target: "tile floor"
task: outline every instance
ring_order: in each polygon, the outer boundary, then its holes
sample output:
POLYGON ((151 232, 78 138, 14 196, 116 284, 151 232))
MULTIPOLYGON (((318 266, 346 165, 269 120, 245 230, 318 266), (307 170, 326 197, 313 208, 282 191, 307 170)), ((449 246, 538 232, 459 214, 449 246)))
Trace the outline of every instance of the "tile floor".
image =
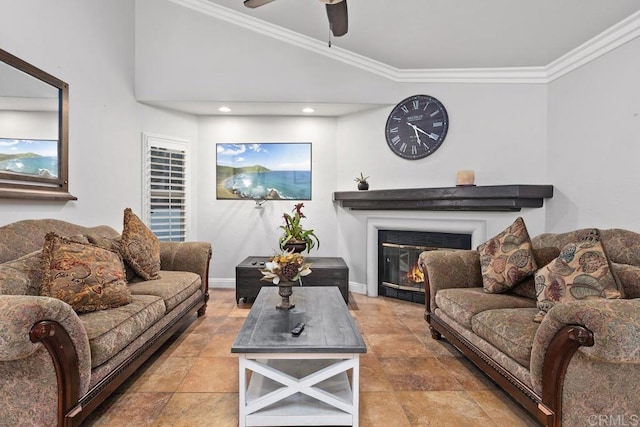
MULTIPOLYGON (((424 306, 418 304, 385 298, 371 298, 357 294, 351 294, 358 308, 350 311, 360 328, 369 351, 361 357, 360 402, 360 425, 364 427, 412 426, 537 426, 532 418, 446 342, 432 340, 423 319, 424 306)), ((212 289, 206 316, 196 319, 179 335, 174 337, 110 397, 83 423, 83 427, 114 426, 200 426, 225 427, 238 425, 238 362, 229 349, 250 308, 250 303, 236 306, 234 289, 212 289)))

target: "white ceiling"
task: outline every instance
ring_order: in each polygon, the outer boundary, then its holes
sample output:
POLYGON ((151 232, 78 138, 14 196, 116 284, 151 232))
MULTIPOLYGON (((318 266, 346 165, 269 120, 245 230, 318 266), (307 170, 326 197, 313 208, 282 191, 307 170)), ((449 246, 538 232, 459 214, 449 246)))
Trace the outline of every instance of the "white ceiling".
MULTIPOLYGON (((332 44, 399 69, 485 68, 545 66, 632 14, 640 10, 640 1, 632 0, 348 0, 349 30, 345 36, 332 39, 332 44)), ((322 41, 329 41, 329 27, 324 4, 317 0, 277 0, 255 9, 244 7, 242 0, 208 0, 208 1, 322 41)))
MULTIPOLYGON (((492 75, 507 75, 513 71, 521 76, 530 73, 538 80, 554 69, 555 61, 633 15, 633 28, 637 29, 636 21, 640 22, 640 0, 353 0, 348 0, 349 30, 345 37, 331 38, 333 49, 327 49, 326 44, 330 37, 325 5, 317 0, 277 0, 256 9, 245 8, 242 0, 170 0, 170 1, 237 25, 245 31, 254 31, 262 37, 271 37, 307 47, 322 55, 334 54, 336 61, 346 57, 349 63, 374 72, 374 68, 382 71, 377 74, 394 73, 411 82, 412 75, 443 74, 448 78, 463 73, 488 73, 492 75)), ((304 115, 301 108, 309 106, 316 110, 312 115, 339 116, 378 107, 370 104, 330 104, 211 102, 176 99, 145 101, 150 104, 198 115, 304 115), (230 107, 231 113, 222 113, 217 109, 223 105, 230 107)), ((252 46, 242 46, 245 53, 252 46)))

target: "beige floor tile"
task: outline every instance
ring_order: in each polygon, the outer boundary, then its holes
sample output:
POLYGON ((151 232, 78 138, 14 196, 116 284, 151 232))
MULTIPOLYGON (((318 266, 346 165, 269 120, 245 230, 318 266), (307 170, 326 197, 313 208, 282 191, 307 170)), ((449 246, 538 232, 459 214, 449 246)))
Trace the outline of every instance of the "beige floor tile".
POLYGON ((497 425, 465 391, 426 391, 422 392, 396 392, 396 396, 404 410, 412 427, 428 426, 449 427, 474 427, 478 426, 489 427, 497 425))
POLYGON ((467 391, 478 390, 496 389, 497 385, 471 362, 464 358, 449 356, 438 356, 437 359, 445 368, 449 372, 458 380, 467 391))
POLYGON ((360 356, 360 383, 359 381, 360 390, 364 392, 389 391, 393 391, 393 387, 387 378, 378 359, 374 355, 368 354, 360 356))
POLYGON ((394 358, 380 359, 380 363, 384 372, 386 377, 396 391, 428 391, 451 390, 463 390, 463 386, 459 383, 454 375, 445 369, 443 365, 439 363, 437 359, 432 357, 416 358, 394 358))
POLYGON ((235 353, 231 353, 231 347, 235 339, 236 334, 225 334, 219 333, 209 341, 208 345, 200 352, 200 357, 237 357, 235 353))
POLYGON ((368 343, 370 344, 370 350, 379 358, 402 357, 422 357, 432 355, 427 350, 423 343, 412 333, 404 334, 367 334, 368 343))
POLYGON ((207 393, 226 392, 238 392, 238 359, 234 357, 222 357, 206 358, 202 357, 197 359, 177 389, 178 392, 207 393))
POLYGON ((357 323, 359 326, 361 333, 369 335, 380 334, 410 334, 411 332, 399 318, 395 315, 380 315, 378 316, 357 317, 357 323))
POLYGON ((362 392, 360 396, 359 424, 364 427, 387 427, 391 426, 398 427, 410 427, 411 425, 394 393, 390 392, 362 392))
POLYGON ((485 391, 469 391, 468 393, 483 409, 494 421, 499 426, 526 427, 533 427, 539 425, 532 416, 509 397, 502 392, 497 390, 487 390, 485 391))
POLYGON ((132 393, 116 394, 111 396, 83 423, 83 427, 121 427, 126 425, 133 426, 150 426, 160 413, 171 397, 171 393, 132 393))
POLYGON ((196 357, 165 357, 149 365, 144 371, 130 386, 127 390, 130 392, 175 392, 195 362, 196 357))
POLYGON ((210 334, 193 332, 194 333, 184 333, 169 345, 164 351, 168 355, 176 357, 197 357, 203 348, 207 346, 212 337, 210 334))
POLYGON ((153 424, 153 427, 191 427, 198 426, 221 427, 236 427, 238 424, 238 393, 176 393, 166 405, 153 424))

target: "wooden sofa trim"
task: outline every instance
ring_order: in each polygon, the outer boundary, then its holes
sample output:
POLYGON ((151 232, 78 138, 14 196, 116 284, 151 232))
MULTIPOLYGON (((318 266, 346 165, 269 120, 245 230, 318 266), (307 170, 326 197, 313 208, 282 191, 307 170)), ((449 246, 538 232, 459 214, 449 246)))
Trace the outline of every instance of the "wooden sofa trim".
POLYGON ((59 426, 65 425, 65 415, 70 412, 75 413, 79 396, 79 390, 80 378, 78 366, 78 358, 72 340, 64 328, 56 321, 45 320, 35 323, 29 333, 31 342, 36 343, 42 343, 51 356, 56 373, 58 388, 58 407, 57 422, 59 426))
POLYGON ((564 380, 568 365, 576 351, 582 346, 590 347, 594 345, 594 337, 592 332, 584 327, 577 325, 568 325, 560 329, 553 338, 545 354, 542 376, 543 392, 543 401, 547 403, 554 411, 557 415, 553 427, 558 427, 561 425, 562 403, 562 399, 564 380))
POLYGON ((554 336, 546 353, 543 368, 543 397, 540 396, 532 389, 498 364, 489 356, 453 329, 444 321, 434 314, 425 312, 424 318, 428 323, 433 339, 438 339, 443 336, 473 363, 495 382, 516 401, 535 417, 542 425, 550 427, 561 427, 562 394, 565 374, 569 363, 576 351, 582 346, 593 346, 593 333, 582 326, 565 326, 554 336))

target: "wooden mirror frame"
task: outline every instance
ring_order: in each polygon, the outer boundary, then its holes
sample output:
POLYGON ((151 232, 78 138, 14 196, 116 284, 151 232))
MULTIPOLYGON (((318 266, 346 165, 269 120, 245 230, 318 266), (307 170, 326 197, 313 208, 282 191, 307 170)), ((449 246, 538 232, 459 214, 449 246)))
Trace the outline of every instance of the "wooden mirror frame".
POLYGON ((45 72, 9 53, 0 48, 0 61, 44 83, 52 86, 58 90, 58 168, 59 168, 57 177, 41 177, 32 175, 0 171, 0 198, 51 200, 78 200, 68 192, 68 119, 69 85, 61 80, 45 72))

